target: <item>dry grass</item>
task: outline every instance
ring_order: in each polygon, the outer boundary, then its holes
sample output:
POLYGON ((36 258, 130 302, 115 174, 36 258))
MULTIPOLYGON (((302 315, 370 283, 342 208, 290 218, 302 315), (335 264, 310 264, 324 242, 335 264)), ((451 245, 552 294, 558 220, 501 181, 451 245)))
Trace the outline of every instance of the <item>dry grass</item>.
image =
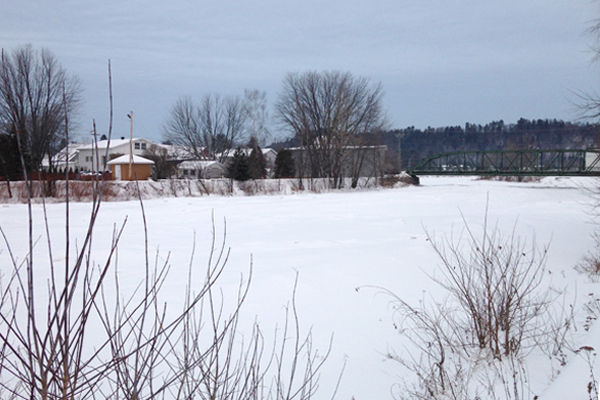
MULTIPOLYGON (((98 188, 102 186, 102 201, 127 201, 141 198, 144 199, 174 197, 198 197, 211 195, 224 196, 233 196, 278 195, 308 192, 315 193, 323 193, 338 189, 331 189, 328 179, 302 179, 302 185, 299 179, 265 179, 240 182, 224 178, 222 179, 168 179, 156 181, 106 181, 102 184, 98 181, 69 181, 69 195, 70 201, 79 202, 89 202, 93 200, 98 188)), ((31 196, 33 202, 64 202, 67 194, 65 181, 54 181, 52 196, 48 195, 47 182, 39 181, 33 181, 30 186, 31 196)), ((359 190, 369 190, 384 187, 394 188, 408 186, 401 175, 388 178, 374 179, 362 178, 356 189, 351 189, 349 179, 345 184, 342 190, 352 191, 359 190)), ((27 191, 24 182, 10 182, 10 194, 7 182, 0 182, 0 203, 27 203, 27 191)))
MULTIPOLYGON (((92 201, 98 189, 99 182, 87 181, 68 181, 68 192, 70 201, 79 202, 85 202, 92 201)), ((0 203, 27 203, 27 187, 24 181, 17 182, 10 182, 10 193, 7 182, 3 182, 0 186, 0 203)), ((67 194, 66 181, 54 181, 54 195, 51 197, 46 196, 45 201, 60 202, 65 201, 67 194)), ((45 195, 47 182, 41 181, 32 181, 30 184, 30 192, 32 201, 41 200, 45 195)), ((114 182, 104 182, 102 190, 103 200, 107 201, 116 200, 120 190, 114 182)))

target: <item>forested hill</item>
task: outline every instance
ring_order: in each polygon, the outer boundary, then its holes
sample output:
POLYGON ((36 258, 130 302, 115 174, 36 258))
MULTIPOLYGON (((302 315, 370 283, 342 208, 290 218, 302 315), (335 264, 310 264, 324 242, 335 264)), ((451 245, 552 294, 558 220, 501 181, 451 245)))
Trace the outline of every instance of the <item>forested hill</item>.
POLYGON ((420 159, 444 152, 466 151, 503 150, 530 149, 584 149, 598 146, 598 135, 600 131, 600 125, 587 123, 583 124, 567 122, 556 120, 529 120, 521 118, 516 124, 506 124, 501 120, 482 125, 466 123, 464 127, 458 126, 438 128, 429 128, 422 130, 411 127, 404 129, 388 131, 382 134, 381 140, 397 158, 398 144, 398 137, 401 136, 402 162, 404 168, 415 165, 420 159))

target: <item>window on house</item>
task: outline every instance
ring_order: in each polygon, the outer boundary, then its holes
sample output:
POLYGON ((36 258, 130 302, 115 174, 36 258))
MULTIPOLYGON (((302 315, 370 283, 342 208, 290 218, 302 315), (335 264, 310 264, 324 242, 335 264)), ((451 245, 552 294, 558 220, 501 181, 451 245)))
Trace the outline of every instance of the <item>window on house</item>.
POLYGON ((140 143, 135 143, 135 147, 133 147, 137 150, 141 149, 140 148, 140 143))
POLYGON ((146 149, 146 143, 141 143, 141 149, 144 150, 146 149))

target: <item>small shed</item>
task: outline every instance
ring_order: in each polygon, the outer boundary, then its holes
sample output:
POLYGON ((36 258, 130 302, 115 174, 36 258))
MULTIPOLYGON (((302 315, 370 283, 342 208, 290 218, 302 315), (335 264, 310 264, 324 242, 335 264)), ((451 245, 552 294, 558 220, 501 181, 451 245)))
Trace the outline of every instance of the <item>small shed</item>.
POLYGON ((152 165, 154 165, 154 161, 135 155, 130 158, 129 153, 111 160, 107 164, 111 169, 112 175, 115 180, 148 180, 151 176, 152 165), (132 168, 130 171, 130 162, 132 168))
POLYGON ((224 177, 226 174, 226 168, 220 163, 216 161, 184 161, 178 165, 178 169, 180 177, 189 178, 216 179, 224 177))

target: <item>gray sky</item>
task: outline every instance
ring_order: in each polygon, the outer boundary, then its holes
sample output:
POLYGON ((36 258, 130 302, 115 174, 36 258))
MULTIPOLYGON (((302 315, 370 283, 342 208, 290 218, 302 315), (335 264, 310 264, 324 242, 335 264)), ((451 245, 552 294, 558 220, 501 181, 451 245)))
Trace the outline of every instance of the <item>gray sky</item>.
POLYGON ((523 117, 528 119, 549 118, 572 120, 577 119, 574 91, 598 89, 599 67, 591 64, 590 41, 583 33, 599 15, 600 6, 592 0, 346 0, 340 1, 230 0, 210 1, 188 0, 85 0, 4 0, 0 17, 0 42, 6 51, 30 42, 36 49, 47 47, 55 53, 64 67, 82 79, 85 103, 80 118, 80 132, 87 137, 95 118, 100 134, 106 132, 108 119, 107 62, 111 59, 115 111, 113 136, 129 135, 128 111, 134 111, 134 135, 159 141, 171 106, 179 96, 188 95, 198 99, 205 93, 243 94, 244 89, 266 90, 271 105, 277 98, 285 72, 312 70, 342 70, 380 82, 385 90, 384 102, 393 128, 459 125, 469 122, 482 124, 501 119, 508 123, 523 117))

